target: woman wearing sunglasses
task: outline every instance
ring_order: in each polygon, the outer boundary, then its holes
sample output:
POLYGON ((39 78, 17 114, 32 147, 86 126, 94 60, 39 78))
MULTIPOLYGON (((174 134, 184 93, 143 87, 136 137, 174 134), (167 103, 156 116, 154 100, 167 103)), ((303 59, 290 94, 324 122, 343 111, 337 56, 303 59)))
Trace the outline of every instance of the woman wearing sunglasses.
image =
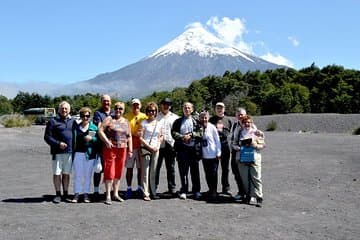
POLYGON ((89 195, 94 162, 97 154, 97 147, 98 139, 96 134, 98 129, 97 126, 90 121, 91 114, 91 110, 87 107, 80 108, 80 120, 79 124, 75 124, 73 131, 73 147, 74 159, 73 163, 74 181, 74 197, 72 200, 73 203, 78 203, 79 199, 81 193, 85 193, 83 198, 85 203, 90 202, 89 195))
POLYGON ((141 152, 142 178, 142 185, 144 192, 143 200, 148 201, 152 199, 156 199, 160 198, 156 195, 156 186, 155 181, 156 167, 159 154, 160 145, 163 139, 162 132, 162 127, 156 118, 158 111, 158 105, 154 102, 149 102, 146 107, 145 112, 148 118, 141 122, 141 128, 140 139, 142 147, 141 152))
POLYGON ((99 135, 105 146, 102 153, 104 164, 104 177, 106 196, 105 204, 110 205, 112 204, 112 199, 116 201, 123 202, 124 200, 118 195, 120 182, 127 154, 131 157, 133 150, 130 125, 128 121, 123 116, 125 109, 125 104, 122 102, 118 102, 114 104, 114 119, 110 116, 106 117, 99 127, 99 135), (111 189, 113 189, 113 196, 111 199, 111 189))

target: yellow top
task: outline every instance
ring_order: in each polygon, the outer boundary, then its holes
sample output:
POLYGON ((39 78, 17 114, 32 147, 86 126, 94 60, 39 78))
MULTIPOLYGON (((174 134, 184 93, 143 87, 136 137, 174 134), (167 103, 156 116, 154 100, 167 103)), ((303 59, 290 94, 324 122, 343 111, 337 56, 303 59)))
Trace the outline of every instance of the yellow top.
POLYGON ((140 140, 138 134, 139 129, 141 126, 141 122, 147 118, 146 114, 139 112, 139 114, 135 116, 132 111, 127 113, 123 116, 129 121, 130 125, 133 143, 133 148, 137 148, 140 147, 140 140))

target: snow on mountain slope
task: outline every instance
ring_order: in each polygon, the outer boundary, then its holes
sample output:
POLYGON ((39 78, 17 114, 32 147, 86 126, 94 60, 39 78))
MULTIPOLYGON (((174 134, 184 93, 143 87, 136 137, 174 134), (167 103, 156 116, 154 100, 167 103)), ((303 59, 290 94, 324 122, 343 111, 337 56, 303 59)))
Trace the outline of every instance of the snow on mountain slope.
POLYGON ((221 40, 200 26, 196 26, 188 29, 182 34, 150 55, 149 58, 153 57, 166 56, 170 54, 177 54, 182 55, 188 52, 194 52, 198 53, 202 57, 212 57, 216 55, 227 55, 235 57, 239 56, 244 58, 251 62, 255 62, 245 54, 239 50, 226 44, 221 40))

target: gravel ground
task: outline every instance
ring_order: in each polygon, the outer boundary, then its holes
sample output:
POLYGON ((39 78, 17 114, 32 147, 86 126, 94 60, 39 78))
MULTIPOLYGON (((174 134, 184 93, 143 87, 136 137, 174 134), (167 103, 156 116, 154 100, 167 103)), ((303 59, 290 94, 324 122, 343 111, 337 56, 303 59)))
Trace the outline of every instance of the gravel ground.
POLYGON ((354 129, 360 128, 360 114, 329 114, 283 114, 277 115, 255 116, 254 121, 258 128, 266 130, 269 123, 274 122, 277 124, 276 131, 305 132, 309 132, 340 133, 352 133, 354 129))
MULTIPOLYGON (((13 129, 0 128, 0 215, 0 239, 181 239, 360 239, 360 188, 359 184, 360 160, 360 137, 343 133, 318 133, 310 132, 302 133, 282 131, 266 132, 267 147, 263 152, 264 208, 259 208, 235 202, 230 198, 222 196, 219 203, 210 203, 189 199, 184 201, 177 198, 155 200, 150 202, 134 199, 108 206, 102 203, 79 204, 63 203, 55 206, 51 201, 53 193, 49 148, 43 141, 44 126, 33 126, 29 128, 13 129)), ((166 175, 163 167, 161 174, 159 192, 166 191, 166 175)), ((202 192, 207 191, 203 170, 201 172, 202 192)), ((236 192, 233 177, 230 173, 230 182, 233 192, 236 192)), ((125 190, 125 179, 121 183, 121 190, 125 190)), ((180 182, 177 177, 178 188, 180 182)), ((256 124, 261 127, 260 121, 256 124)))

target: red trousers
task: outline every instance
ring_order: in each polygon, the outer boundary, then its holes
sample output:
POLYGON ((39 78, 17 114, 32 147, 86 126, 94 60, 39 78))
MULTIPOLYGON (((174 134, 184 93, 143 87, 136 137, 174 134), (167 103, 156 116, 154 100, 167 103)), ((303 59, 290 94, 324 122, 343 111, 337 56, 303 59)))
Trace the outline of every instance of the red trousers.
POLYGON ((103 150, 102 155, 104 163, 104 181, 109 180, 117 179, 121 179, 122 174, 126 159, 127 149, 125 148, 111 148, 111 149, 104 147, 103 150))

